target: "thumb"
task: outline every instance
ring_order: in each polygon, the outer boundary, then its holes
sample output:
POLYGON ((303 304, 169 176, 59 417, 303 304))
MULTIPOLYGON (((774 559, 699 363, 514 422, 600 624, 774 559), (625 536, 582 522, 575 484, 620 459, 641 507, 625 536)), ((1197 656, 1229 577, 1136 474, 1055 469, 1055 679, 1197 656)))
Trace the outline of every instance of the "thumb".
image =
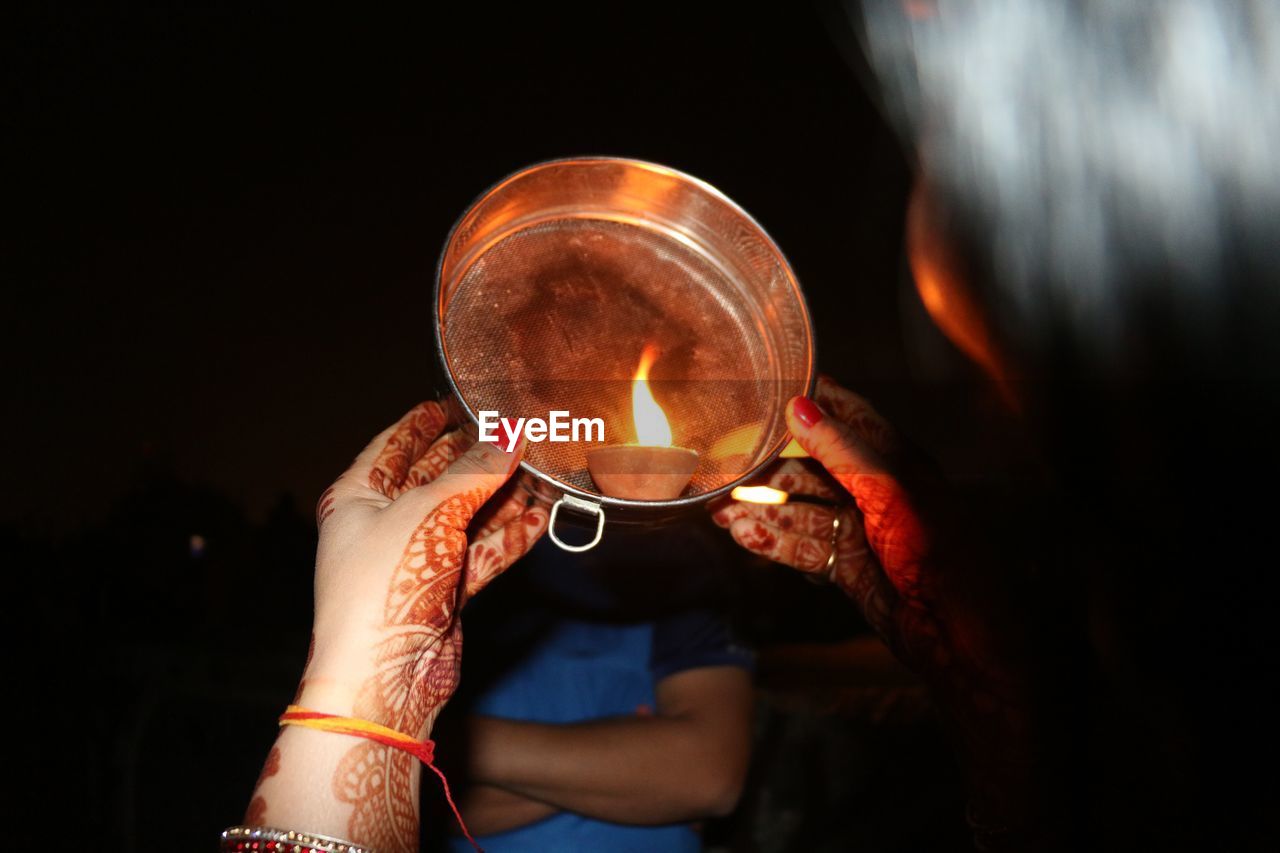
POLYGON ((919 586, 923 556, 929 547, 928 538, 909 497, 887 467, 885 460, 847 424, 826 415, 813 401, 803 397, 795 397, 789 402, 786 415, 793 436, 810 455, 821 463, 853 497, 862 515, 867 543, 878 558, 881 566, 899 593, 916 595, 919 586))
POLYGON ((460 530, 464 530, 481 506, 501 488, 518 468, 523 449, 523 441, 508 453, 494 444, 478 441, 447 467, 443 473, 432 482, 405 492, 395 503, 406 504, 410 513, 421 515, 437 510, 438 521, 460 530))
POLYGON ((813 400, 799 395, 791 399, 786 407, 786 418, 791 434, 810 456, 816 460, 849 492, 857 498, 854 486, 860 476, 886 473, 886 463, 883 457, 852 429, 840 420, 829 416, 813 400))

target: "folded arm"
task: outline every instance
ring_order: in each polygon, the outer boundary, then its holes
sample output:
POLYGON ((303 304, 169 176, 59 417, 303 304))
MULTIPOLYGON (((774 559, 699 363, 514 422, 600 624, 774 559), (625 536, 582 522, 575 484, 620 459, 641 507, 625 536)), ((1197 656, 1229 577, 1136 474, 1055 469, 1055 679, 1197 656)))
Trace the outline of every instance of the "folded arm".
POLYGON ((749 762, 753 696, 750 674, 735 665, 686 670, 666 677, 657 684, 655 714, 558 725, 480 717, 473 720, 470 777, 480 786, 474 807, 469 803, 466 817, 478 833, 498 832, 565 810, 606 821, 634 824, 668 824, 726 814, 737 804, 749 762))

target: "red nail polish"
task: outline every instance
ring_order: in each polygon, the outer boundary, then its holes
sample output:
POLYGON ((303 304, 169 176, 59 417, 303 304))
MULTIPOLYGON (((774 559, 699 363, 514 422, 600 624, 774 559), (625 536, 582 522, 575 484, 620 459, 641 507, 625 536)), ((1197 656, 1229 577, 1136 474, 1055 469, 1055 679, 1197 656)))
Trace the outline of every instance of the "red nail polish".
POLYGON ((822 420, 823 414, 819 407, 810 399, 806 397, 795 397, 792 403, 793 414, 802 424, 811 428, 822 420))

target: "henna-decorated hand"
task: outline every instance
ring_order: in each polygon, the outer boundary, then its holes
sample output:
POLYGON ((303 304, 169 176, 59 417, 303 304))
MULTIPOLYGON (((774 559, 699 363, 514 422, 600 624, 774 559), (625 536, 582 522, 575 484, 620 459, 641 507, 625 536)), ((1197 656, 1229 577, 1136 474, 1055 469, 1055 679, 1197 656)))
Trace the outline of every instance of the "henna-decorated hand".
POLYGON ((948 720, 970 777, 971 819, 1023 840, 1039 821, 1030 802, 1035 751, 1025 665, 1019 661, 1025 636, 1014 609, 1002 604, 1001 582, 992 583, 993 561, 981 555, 939 483, 905 458, 890 426, 862 398, 821 377, 813 400, 797 396, 787 406, 790 433, 822 468, 807 460, 785 460, 767 475, 763 484, 797 495, 808 495, 828 501, 828 505, 795 502, 773 506, 726 500, 714 506, 714 517, 746 549, 834 582, 853 599, 900 660, 928 680, 948 720), (911 490, 902 483, 907 469, 916 476, 911 490), (841 520, 833 543, 833 518, 841 520))
POLYGON ((331 690, 354 691, 357 714, 419 737, 456 685, 461 636, 458 612, 464 602, 525 553, 546 529, 547 513, 517 481, 503 486, 518 466, 519 456, 485 443, 474 443, 451 423, 453 407, 435 401, 422 403, 377 437, 323 495, 316 510, 320 533, 315 582, 315 646, 302 688, 315 697, 331 690), (347 683, 352 672, 364 676, 358 684, 347 683))
MULTIPOLYGON (((462 637, 458 612, 464 602, 526 552, 547 528, 547 512, 519 481, 508 482, 519 463, 519 450, 510 454, 451 430, 454 408, 442 402, 425 402, 374 439, 320 499, 316 512, 320 531, 315 580, 315 617, 312 649, 295 702, 318 711, 370 720, 422 740, 457 685, 462 637)), ((345 837, 384 850, 417 849, 418 762, 409 754, 369 741, 292 728, 283 732, 265 767, 245 821, 251 824, 272 823, 345 837), (315 782, 332 767, 330 784, 315 782)))
POLYGON ((901 660, 937 686, 960 687, 987 702, 986 694, 1000 690, 1008 676, 1003 662, 1007 652, 991 637, 989 603, 978 598, 986 589, 974 574, 976 559, 961 546, 935 482, 930 493, 905 489, 899 472, 902 466, 899 444, 891 427, 866 401, 823 376, 818 383, 814 401, 798 396, 789 403, 786 414, 791 433, 825 472, 807 460, 786 460, 775 466, 762 483, 795 495, 808 495, 830 502, 826 504, 793 502, 776 506, 726 500, 715 505, 713 518, 747 549, 835 583, 859 605, 867 619, 901 660), (837 515, 840 522, 833 542, 833 521, 837 515))

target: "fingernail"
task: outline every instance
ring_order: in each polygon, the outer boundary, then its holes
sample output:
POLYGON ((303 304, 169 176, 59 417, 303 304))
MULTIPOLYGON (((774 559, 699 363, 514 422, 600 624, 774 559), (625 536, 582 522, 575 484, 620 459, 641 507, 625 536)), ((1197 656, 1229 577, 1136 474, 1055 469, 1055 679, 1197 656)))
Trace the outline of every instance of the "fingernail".
POLYGON ((795 417, 806 427, 812 427, 822 420, 823 414, 819 407, 809 398, 801 396, 792 399, 792 410, 795 417))

